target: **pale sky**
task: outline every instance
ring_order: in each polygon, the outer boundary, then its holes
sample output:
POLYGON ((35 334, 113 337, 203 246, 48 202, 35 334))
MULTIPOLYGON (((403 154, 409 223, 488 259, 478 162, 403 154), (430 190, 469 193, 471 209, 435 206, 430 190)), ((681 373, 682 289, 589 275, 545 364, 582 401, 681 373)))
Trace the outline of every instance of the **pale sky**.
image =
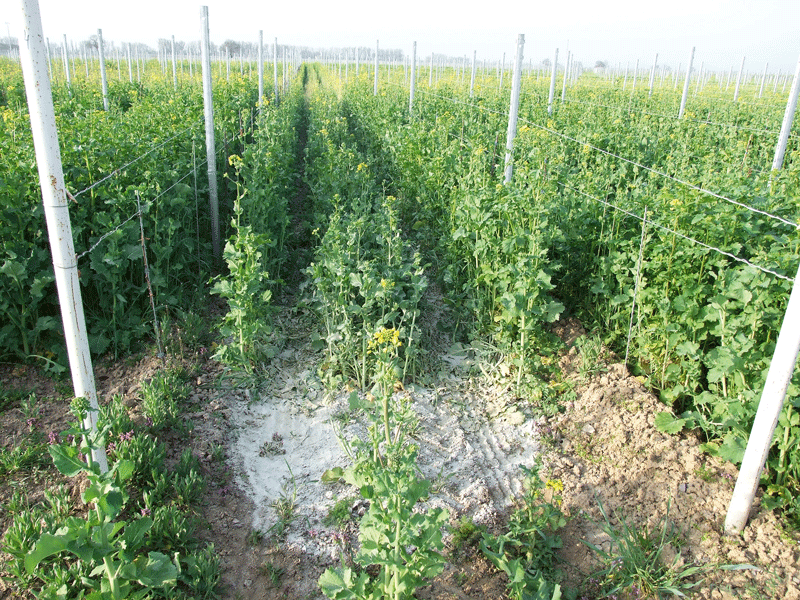
MULTIPOLYGON (((703 62, 706 69, 728 70, 732 66, 738 69, 743 56, 746 70, 760 73, 768 61, 770 72, 794 72, 800 53, 800 0, 673 0, 669 1, 504 0, 477 3, 434 0, 311 0, 238 3, 230 0, 143 0, 121 2, 117 0, 39 0, 45 37, 58 44, 66 33, 70 42, 84 40, 101 28, 106 42, 143 42, 155 47, 158 38, 192 41, 200 38, 200 6, 209 6, 211 40, 218 45, 227 39, 257 42, 259 30, 263 30, 265 45, 277 38, 279 44, 325 48, 362 46, 401 49, 410 56, 413 41, 418 41, 418 56, 434 53, 470 57, 475 50, 479 60, 498 61, 504 54, 511 63, 518 33, 525 34, 524 58, 535 63, 550 57, 558 47, 560 64, 569 49, 577 60, 590 67, 597 59, 632 68, 638 58, 643 69, 650 67, 657 52, 659 65, 686 66, 692 46, 696 46, 695 69, 703 62)), ((21 31, 23 0, 0 0, 0 37, 18 37, 21 31)))

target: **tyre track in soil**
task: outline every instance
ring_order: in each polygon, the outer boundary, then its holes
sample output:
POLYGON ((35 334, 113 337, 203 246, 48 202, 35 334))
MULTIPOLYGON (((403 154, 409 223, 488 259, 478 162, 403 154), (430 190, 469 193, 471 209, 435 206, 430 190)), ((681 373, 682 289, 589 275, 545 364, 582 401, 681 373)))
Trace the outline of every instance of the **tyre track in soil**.
POLYGON ((466 514, 480 524, 497 525, 500 516, 521 492, 524 475, 519 465, 533 466, 540 449, 536 424, 530 421, 520 426, 522 415, 513 408, 506 410, 505 399, 510 402, 511 398, 487 386, 474 390, 465 389, 468 384, 462 382, 447 390, 420 389, 411 396, 415 398, 413 406, 421 421, 419 465, 423 475, 434 483, 434 491, 429 502, 446 506, 454 519, 466 514))

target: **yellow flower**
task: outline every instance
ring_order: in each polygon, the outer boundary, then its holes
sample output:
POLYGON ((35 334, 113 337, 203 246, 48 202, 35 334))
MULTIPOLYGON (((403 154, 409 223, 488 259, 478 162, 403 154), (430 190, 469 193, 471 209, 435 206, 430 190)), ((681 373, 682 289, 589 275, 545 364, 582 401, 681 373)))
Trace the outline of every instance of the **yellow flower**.
POLYGON ((357 172, 361 172, 363 170, 368 168, 368 165, 365 163, 359 163, 357 166, 357 172))
POLYGON ((383 327, 373 335, 373 340, 369 343, 370 347, 386 346, 390 345, 396 348, 402 346, 402 342, 399 339, 399 331, 394 328, 385 328, 383 327))

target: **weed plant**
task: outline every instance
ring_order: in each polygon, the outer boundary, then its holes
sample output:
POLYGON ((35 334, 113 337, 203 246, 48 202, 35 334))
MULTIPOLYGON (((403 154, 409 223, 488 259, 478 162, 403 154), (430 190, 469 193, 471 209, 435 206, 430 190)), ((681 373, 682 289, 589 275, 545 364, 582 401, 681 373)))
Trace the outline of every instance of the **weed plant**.
POLYGON ((659 598, 670 596, 682 597, 697 584, 692 578, 704 572, 704 566, 686 565, 680 560, 680 554, 669 562, 665 559, 665 547, 671 546, 679 549, 682 544, 679 536, 669 518, 669 505, 666 515, 651 527, 638 527, 630 524, 617 513, 618 526, 613 525, 604 507, 598 502, 603 519, 602 530, 611 540, 611 548, 606 550, 594 544, 584 541, 595 553, 603 566, 593 574, 591 579, 604 597, 659 598))
POLYGON ((563 484, 557 480, 543 480, 540 475, 540 467, 537 463, 532 469, 522 467, 525 474, 524 493, 516 502, 516 506, 508 521, 508 532, 498 535, 493 535, 486 532, 482 534, 481 549, 488 559, 508 576, 509 596, 515 600, 560 598, 561 590, 559 584, 553 582, 558 576, 555 567, 557 560, 555 551, 563 545, 558 532, 567 522, 560 509, 563 484))
POLYGON ((142 410, 148 419, 151 429, 155 432, 159 432, 165 429, 183 429, 184 425, 181 416, 180 404, 188 398, 188 388, 186 384, 187 375, 182 369, 169 369, 155 375, 151 381, 142 384, 141 389, 142 410))
POLYGON ((351 510, 351 506, 353 503, 353 498, 341 498, 331 508, 323 519, 323 524, 341 529, 354 519, 351 510))
POLYGON ((468 558, 468 553, 470 548, 477 548, 487 530, 486 525, 476 525, 472 519, 464 515, 459 522, 456 528, 452 531, 451 546, 452 546, 451 555, 456 559, 468 558))
MULTIPOLYGON (((42 502, 30 506, 22 493, 16 493, 5 508, 12 521, 1 541, 2 550, 11 556, 6 569, 11 581, 21 589, 30 589, 43 598, 79 597, 117 600, 130 597, 171 598, 215 598, 220 575, 218 558, 211 547, 201 548, 196 540, 197 518, 191 515, 204 487, 199 461, 187 450, 172 471, 165 468, 165 445, 152 434, 163 431, 169 418, 157 426, 136 427, 128 418, 120 397, 116 395, 99 413, 97 433, 84 430, 82 425, 88 403, 80 399, 72 403, 76 421, 67 432, 51 436, 47 448, 57 469, 69 478, 83 473, 89 484, 81 496, 84 505, 76 507, 64 484, 45 489, 42 502), (85 462, 91 448, 106 446, 111 468, 107 473, 100 473, 96 464, 85 462)), ((179 372, 158 373, 149 385, 150 406, 168 406, 183 396, 179 372)))

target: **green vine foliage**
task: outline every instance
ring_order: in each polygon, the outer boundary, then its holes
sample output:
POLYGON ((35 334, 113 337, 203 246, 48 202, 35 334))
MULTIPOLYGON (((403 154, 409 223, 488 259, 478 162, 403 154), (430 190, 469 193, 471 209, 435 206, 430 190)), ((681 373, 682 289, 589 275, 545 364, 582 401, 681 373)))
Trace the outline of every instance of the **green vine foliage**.
MULTIPOLYGON (((66 187, 71 195, 70 214, 91 349, 97 354, 112 353, 115 357, 140 346, 154 333, 153 315, 144 275, 141 236, 137 214, 136 191, 140 194, 152 287, 159 310, 194 308, 208 278, 211 264, 210 221, 202 199, 209 192, 200 157, 204 144, 202 130, 202 96, 193 84, 174 89, 171 81, 163 81, 160 69, 151 69, 142 83, 114 82, 109 89, 110 110, 103 111, 98 81, 75 80, 69 88, 56 81, 53 91, 66 187)), ((5 199, 0 214, 0 357, 26 360, 42 356, 50 364, 67 364, 59 312, 22 78, 17 64, 2 58, 0 74, 0 191, 5 199)), ((255 103, 255 84, 242 79, 215 82, 217 141, 230 152, 240 152, 246 131, 253 129, 249 114, 255 103)), ((223 222, 228 220, 223 189, 223 222)))

